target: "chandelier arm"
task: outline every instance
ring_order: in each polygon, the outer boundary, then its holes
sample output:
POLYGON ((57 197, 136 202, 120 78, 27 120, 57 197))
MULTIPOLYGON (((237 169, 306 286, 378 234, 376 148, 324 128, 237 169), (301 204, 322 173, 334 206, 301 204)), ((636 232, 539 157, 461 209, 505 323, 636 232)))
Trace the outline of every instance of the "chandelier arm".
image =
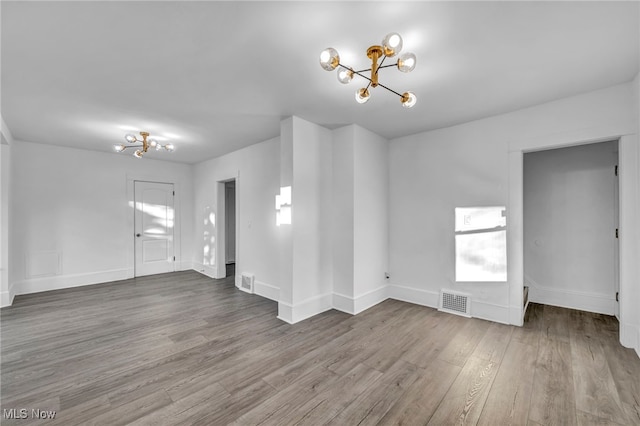
POLYGON ((381 87, 382 87, 395 94, 402 98, 403 98, 403 95, 383 85, 379 83, 378 85, 381 87))
MULTIPOLYGON (((371 78, 363 74, 362 75, 362 71, 353 71, 354 73, 366 79, 370 82, 371 82, 371 78)), ((366 71, 370 71, 371 69, 367 70, 363 70, 366 71)))
POLYGON ((380 62, 380 64, 376 66, 376 75, 377 75, 380 68, 384 62, 387 57, 385 54, 380 62))
POLYGON ((397 67, 397 64, 388 64, 390 65, 380 66, 379 65, 378 69, 385 68, 393 67, 397 67))
POLYGON ((123 150, 125 150, 129 148, 134 148, 143 147, 143 145, 122 145, 124 146, 123 150))

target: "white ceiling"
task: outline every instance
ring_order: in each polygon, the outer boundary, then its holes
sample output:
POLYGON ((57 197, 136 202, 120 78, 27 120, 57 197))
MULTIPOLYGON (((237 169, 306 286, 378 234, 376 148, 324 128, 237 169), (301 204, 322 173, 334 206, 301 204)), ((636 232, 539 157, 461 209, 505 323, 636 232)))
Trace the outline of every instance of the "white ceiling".
POLYGON ((633 80, 639 69, 639 2, 205 2, 21 2, 1 1, 1 63, 2 115, 15 139, 105 151, 122 140, 126 132, 144 130, 176 145, 176 153, 150 153, 155 158, 194 163, 278 136, 281 119, 292 114, 333 129, 354 122, 389 139, 461 123, 633 80), (334 72, 326 72, 318 65, 319 52, 330 45, 340 52, 341 62, 361 69, 370 67, 365 50, 395 30, 404 37, 404 50, 416 53, 419 65, 408 75, 391 68, 381 71, 380 82, 399 92, 412 89, 419 98, 414 109, 402 109, 398 97, 380 88, 374 89, 368 104, 356 104, 353 93, 365 81, 356 77, 350 85, 339 84, 334 72))

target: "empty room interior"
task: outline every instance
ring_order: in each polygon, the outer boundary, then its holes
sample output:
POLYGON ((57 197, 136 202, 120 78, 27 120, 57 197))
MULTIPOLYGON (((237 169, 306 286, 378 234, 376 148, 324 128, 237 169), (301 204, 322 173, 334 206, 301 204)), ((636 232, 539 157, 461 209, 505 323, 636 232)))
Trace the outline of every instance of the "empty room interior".
POLYGON ((2 424, 109 425, 469 424, 474 425, 640 425, 640 3, 635 1, 544 2, 478 1, 380 2, 164 1, 2 1, 0 5, 1 81, 0 222, 0 403, 2 424))

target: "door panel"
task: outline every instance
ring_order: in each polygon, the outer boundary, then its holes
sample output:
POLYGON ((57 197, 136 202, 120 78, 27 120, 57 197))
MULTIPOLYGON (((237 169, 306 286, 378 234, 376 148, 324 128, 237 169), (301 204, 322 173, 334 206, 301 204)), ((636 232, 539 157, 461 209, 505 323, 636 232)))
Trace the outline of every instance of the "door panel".
POLYGON ((134 190, 135 206, 135 276, 141 276, 174 271, 174 200, 172 184, 136 181, 134 190))

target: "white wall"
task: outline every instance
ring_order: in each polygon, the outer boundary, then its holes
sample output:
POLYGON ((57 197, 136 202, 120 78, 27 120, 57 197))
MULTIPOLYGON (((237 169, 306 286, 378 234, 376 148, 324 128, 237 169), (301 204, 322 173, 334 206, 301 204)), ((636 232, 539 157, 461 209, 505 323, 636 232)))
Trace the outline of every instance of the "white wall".
POLYGON ((335 308, 348 313, 356 314, 388 298, 388 286, 384 275, 388 270, 388 215, 389 205, 388 140, 357 125, 349 125, 333 131, 333 272, 333 303, 335 308))
MULTIPOLYGON (((216 235, 218 219, 223 214, 218 205, 218 191, 225 187, 217 183, 236 177, 236 206, 238 214, 236 241, 237 248, 236 269, 236 283, 243 272, 255 274, 255 293, 278 301, 280 276, 278 253, 279 238, 275 221, 275 196, 279 191, 279 138, 274 138, 226 155, 199 163, 194 166, 194 213, 193 217, 195 231, 193 257, 195 269, 212 277, 218 276, 218 267, 224 268, 225 264, 216 264, 216 235)), ((224 251, 224 245, 220 249, 224 251)))
POLYGON ((354 163, 354 146, 356 126, 352 125, 333 130, 333 146, 332 153, 333 171, 332 180, 333 188, 332 211, 332 223, 333 287, 334 297, 333 304, 339 310, 350 313, 354 313, 353 301, 354 295, 354 163))
MULTIPOLYGON (((279 304, 279 318, 294 323, 332 308, 332 273, 331 236, 332 137, 331 131, 323 127, 294 116, 286 120, 286 126, 280 127, 288 133, 282 135, 283 141, 290 142, 292 157, 292 225, 282 225, 281 228, 290 228, 292 256, 291 295, 284 295, 279 304)), ((288 174, 289 164, 283 164, 282 177, 288 174)), ((282 181, 280 186, 286 186, 287 182, 282 181)), ((285 145, 284 149, 288 153, 289 147, 285 145)), ((286 258, 283 265, 286 270, 286 258)), ((289 243, 285 242, 287 248, 289 243)))
POLYGON ((104 153, 16 141, 11 148, 12 174, 11 230, 13 234, 11 249, 11 284, 15 286, 16 294, 28 293, 116 280, 132 277, 134 272, 132 180, 155 180, 176 183, 176 234, 181 237, 176 243, 177 270, 191 268, 192 248, 192 179, 190 166, 145 158, 140 160, 130 155, 104 153))
POLYGON ((11 147, 5 140, 4 135, 0 147, 0 243, 0 307, 7 306, 12 303, 14 295, 14 289, 10 287, 9 280, 9 258, 10 252, 9 247, 9 214, 10 192, 11 147))
MULTIPOLYGON (((392 297, 437 307, 437 294, 442 287, 466 291, 472 294, 472 316, 506 323, 522 324, 523 254, 522 225, 522 151, 613 139, 618 136, 636 132, 637 117, 633 116, 631 83, 609 88, 461 125, 396 139, 390 142, 390 265, 392 297), (454 279, 454 208, 466 206, 493 206, 506 204, 508 225, 508 283, 455 284, 454 279)), ((621 283, 621 287, 632 283, 621 283)))
POLYGON ((615 166, 618 161, 617 141, 526 153, 524 157, 524 256, 525 281, 530 287, 530 300, 534 302, 613 315, 615 311, 615 280, 614 247, 617 243, 614 233, 617 210, 614 206, 615 166))
POLYGON ((388 295, 385 275, 388 271, 389 241, 388 237, 389 219, 389 144, 386 139, 359 126, 355 126, 353 162, 354 166, 353 201, 354 210, 353 217, 354 263, 353 288, 356 314, 386 299, 388 295))

